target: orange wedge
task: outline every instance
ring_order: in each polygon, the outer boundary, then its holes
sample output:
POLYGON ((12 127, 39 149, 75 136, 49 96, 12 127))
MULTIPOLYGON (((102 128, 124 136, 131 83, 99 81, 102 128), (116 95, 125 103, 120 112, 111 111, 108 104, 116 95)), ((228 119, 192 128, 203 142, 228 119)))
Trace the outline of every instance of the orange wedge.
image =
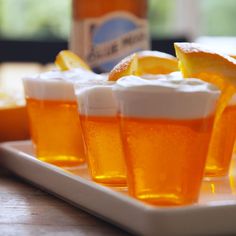
POLYGON ((157 51, 150 51, 146 50, 148 51, 141 51, 137 53, 138 57, 138 62, 139 74, 168 74, 175 71, 178 71, 178 63, 177 58, 169 54, 157 51))
POLYGON ((179 65, 181 70, 184 77, 192 77, 199 78, 208 82, 212 83, 221 89, 222 89, 227 85, 231 85, 236 87, 236 59, 229 56, 214 52, 207 49, 204 49, 201 45, 193 43, 175 43, 174 46, 175 46, 176 54, 179 60, 179 65))
POLYGON ((61 70, 64 71, 69 70, 75 68, 82 68, 86 70, 91 70, 89 66, 87 65, 85 61, 84 61, 78 56, 72 52, 68 50, 61 50, 57 55, 55 61, 56 66, 61 70))
POLYGON ((131 55, 127 57, 126 57, 113 68, 109 74, 108 79, 110 81, 115 81, 124 76, 131 75, 137 75, 138 71, 138 58, 136 53, 135 53, 131 55))
POLYGON ((229 56, 223 55, 204 48, 201 45, 193 43, 175 43, 174 46, 175 46, 176 54, 179 60, 179 66, 185 78, 198 78, 211 83, 215 85, 223 91, 218 102, 216 117, 215 122, 216 123, 221 115, 224 109, 235 92, 236 90, 236 59, 229 56))

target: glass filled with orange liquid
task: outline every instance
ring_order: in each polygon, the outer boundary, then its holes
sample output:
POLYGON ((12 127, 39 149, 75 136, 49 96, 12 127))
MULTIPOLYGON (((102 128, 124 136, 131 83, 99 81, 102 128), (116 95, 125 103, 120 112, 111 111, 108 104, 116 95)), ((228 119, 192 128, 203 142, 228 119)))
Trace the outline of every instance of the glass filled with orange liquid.
POLYGON ((58 166, 67 167, 74 167, 84 162, 85 160, 84 146, 82 138, 80 121, 78 111, 76 99, 74 94, 73 83, 73 77, 76 77, 76 73, 54 71, 52 72, 46 72, 36 76, 23 79, 28 113, 29 118, 32 141, 34 145, 37 158, 41 160, 58 166))
POLYGON ((76 92, 83 135, 86 147, 86 155, 89 169, 92 179, 96 182, 112 186, 126 186, 126 171, 119 127, 119 121, 117 115, 117 105, 112 90, 113 84, 108 82, 103 84, 92 84, 82 85, 80 84, 76 85, 76 92))
POLYGON ((118 80, 114 90, 116 96, 119 103, 121 130, 127 169, 127 180, 129 192, 131 195, 140 200, 155 205, 185 205, 197 202, 201 185, 209 142, 212 130, 216 103, 219 93, 214 87, 197 79, 179 80, 146 80, 133 76, 129 76, 118 80))
POLYGON ((236 97, 235 94, 217 122, 214 127, 212 137, 210 143, 208 155, 205 170, 205 176, 212 177, 217 177, 224 176, 228 174, 231 161, 233 154, 234 146, 236 135, 236 97))

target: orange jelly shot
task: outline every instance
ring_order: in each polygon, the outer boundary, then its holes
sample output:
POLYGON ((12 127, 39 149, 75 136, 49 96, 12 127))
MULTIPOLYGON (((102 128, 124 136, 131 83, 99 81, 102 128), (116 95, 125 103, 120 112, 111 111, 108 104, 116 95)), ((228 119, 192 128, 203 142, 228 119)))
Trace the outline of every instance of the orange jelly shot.
POLYGON ((154 80, 146 81, 138 77, 130 76, 118 81, 115 89, 115 93, 119 101, 121 127, 127 168, 128 187, 131 195, 138 199, 154 205, 185 205, 197 202, 204 170, 208 147, 213 125, 215 105, 219 92, 207 84, 196 79, 182 80, 171 82, 171 80, 154 80))
POLYGON ((108 85, 95 85, 89 84, 81 88, 78 87, 76 94, 78 99, 80 117, 87 153, 88 164, 92 179, 97 182, 113 186, 126 186, 126 171, 122 146, 120 134, 119 123, 117 116, 117 108, 112 91, 112 86, 108 85))
POLYGON ((223 112, 221 116, 217 122, 214 128, 209 148, 209 150, 205 170, 205 176, 215 177, 220 176, 224 176, 228 174, 231 161, 233 153, 235 139, 236 137, 236 107, 235 100, 236 98, 235 95, 223 112))
POLYGON ((84 146, 82 138, 81 129, 77 105, 74 93, 72 82, 66 80, 66 72, 48 72, 32 78, 25 78, 24 83, 30 126, 32 140, 35 148, 37 158, 43 161, 63 167, 71 167, 76 166, 84 162, 85 160, 84 146))

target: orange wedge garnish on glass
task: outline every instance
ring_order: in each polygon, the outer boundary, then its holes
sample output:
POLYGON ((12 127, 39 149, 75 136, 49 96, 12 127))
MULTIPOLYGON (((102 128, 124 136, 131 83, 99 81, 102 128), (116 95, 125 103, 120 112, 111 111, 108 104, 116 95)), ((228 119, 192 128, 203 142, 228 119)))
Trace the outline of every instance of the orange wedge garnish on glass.
POLYGON ((192 43, 175 43, 176 54, 179 60, 179 65, 184 77, 196 77, 211 83, 215 84, 219 88, 223 89, 225 85, 232 85, 236 87, 236 60, 232 57, 211 51, 207 49, 204 49, 201 45, 192 43))
POLYGON ((218 102, 216 117, 216 121, 218 119, 231 98, 236 90, 236 59, 229 56, 225 55, 206 49, 199 44, 191 43, 176 43, 174 44, 177 57, 179 60, 179 66, 184 77, 187 78, 198 78, 211 83, 217 86, 222 92, 218 102))
POLYGON ((148 51, 141 51, 137 53, 138 57, 138 70, 139 74, 143 75, 144 74, 168 74, 175 71, 179 70, 178 67, 178 63, 177 58, 169 54, 157 51, 150 51, 146 50, 148 51))
POLYGON ((108 79, 110 81, 115 81, 124 76, 131 75, 137 75, 138 71, 138 58, 136 53, 135 53, 131 55, 127 57, 126 57, 122 60, 113 68, 109 74, 108 79))
POLYGON ((91 70, 91 68, 87 65, 85 61, 83 60, 78 56, 72 52, 68 50, 61 50, 57 55, 55 61, 56 66, 61 70, 64 71, 69 70, 75 68, 82 68, 86 70, 91 70))

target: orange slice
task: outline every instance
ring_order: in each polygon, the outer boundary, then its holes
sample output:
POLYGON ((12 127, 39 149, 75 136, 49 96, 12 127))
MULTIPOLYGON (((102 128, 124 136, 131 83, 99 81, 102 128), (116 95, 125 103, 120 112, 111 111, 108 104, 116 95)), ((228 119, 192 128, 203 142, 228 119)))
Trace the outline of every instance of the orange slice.
POLYGON ((56 66, 61 70, 64 71, 69 70, 75 68, 82 68, 86 70, 91 70, 91 68, 87 65, 85 61, 84 61, 78 56, 72 52, 68 50, 61 50, 57 55, 55 61, 56 66))
POLYGON ((207 49, 204 49, 201 45, 193 43, 175 43, 174 46, 175 46, 176 54, 179 60, 179 65, 184 77, 192 77, 199 78, 208 82, 212 83, 221 89, 222 89, 227 85, 232 85, 236 87, 236 59, 229 56, 214 52, 207 49))
POLYGON ((109 74, 108 79, 110 81, 115 81, 124 76, 131 75, 137 75, 138 71, 138 58, 136 53, 135 53, 131 55, 127 57, 126 57, 121 61, 113 68, 109 74))
POLYGON ((177 58, 169 54, 157 51, 150 51, 146 50, 148 51, 141 51, 137 53, 138 57, 138 62, 139 74, 168 74, 175 71, 178 71, 178 63, 177 58))
POLYGON ((223 55, 204 48, 201 45, 193 43, 175 43, 174 46, 175 46, 176 54, 179 60, 179 66, 181 70, 184 77, 188 78, 192 77, 201 79, 207 82, 212 83, 222 90, 222 93, 218 102, 215 123, 219 119, 224 109, 235 92, 236 90, 236 59, 229 56, 223 55))

